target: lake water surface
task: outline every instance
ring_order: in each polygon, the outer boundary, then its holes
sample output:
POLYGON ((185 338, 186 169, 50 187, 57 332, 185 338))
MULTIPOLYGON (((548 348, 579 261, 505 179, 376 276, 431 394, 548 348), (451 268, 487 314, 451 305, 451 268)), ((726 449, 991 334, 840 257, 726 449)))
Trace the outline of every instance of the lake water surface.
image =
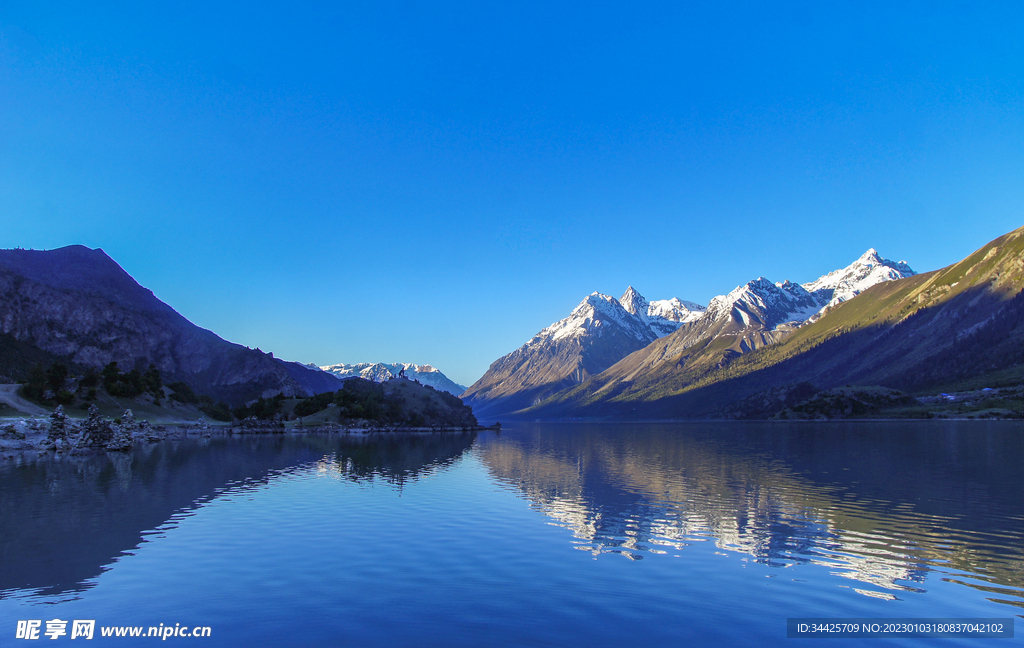
MULTIPOLYGON (((0 462, 0 645, 13 645, 18 620, 96 619, 96 643, 152 646, 158 639, 101 638, 103 626, 210 626, 211 637, 166 641, 211 646, 548 646, 835 644, 836 640, 786 639, 787 617, 863 618, 1015 618, 1017 639, 942 640, 942 645, 1005 645, 1019 641, 1024 613, 1024 426, 1013 422, 922 422, 918 423, 734 424, 519 424, 497 434, 369 435, 277 435, 168 441, 137 448, 132 454, 58 459, 28 457, 0 462)), ((920 646, 927 639, 879 640, 872 644, 920 646)))

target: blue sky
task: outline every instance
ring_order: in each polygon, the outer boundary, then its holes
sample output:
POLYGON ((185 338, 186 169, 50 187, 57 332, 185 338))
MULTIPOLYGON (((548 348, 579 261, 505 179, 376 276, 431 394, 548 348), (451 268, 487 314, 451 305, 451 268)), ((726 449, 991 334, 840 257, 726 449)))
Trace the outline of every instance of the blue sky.
POLYGON ((465 385, 594 290, 619 296, 630 283, 651 300, 675 296, 703 303, 758 275, 804 282, 852 261, 870 246, 921 271, 943 267, 1024 221, 1024 3, 762 3, 300 3, 176 3, 149 10, 138 3, 50 3, 7 1, 0 10, 0 247, 52 248, 75 243, 102 248, 142 284, 191 320, 225 338, 303 362, 407 361, 433 364, 465 385))

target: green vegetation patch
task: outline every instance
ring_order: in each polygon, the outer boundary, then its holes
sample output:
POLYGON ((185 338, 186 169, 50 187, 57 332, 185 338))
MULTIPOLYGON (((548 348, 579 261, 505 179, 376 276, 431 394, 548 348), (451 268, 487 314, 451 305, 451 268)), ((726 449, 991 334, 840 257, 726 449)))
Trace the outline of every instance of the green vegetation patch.
POLYGON ((457 397, 407 379, 393 379, 385 383, 378 383, 360 378, 354 377, 344 380, 342 389, 306 398, 294 404, 294 416, 299 418, 312 417, 316 422, 332 420, 339 422, 365 421, 378 424, 418 427, 472 427, 478 424, 470 408, 457 397))
POLYGON ((776 420, 821 420, 866 417, 876 415, 884 410, 915 405, 917 401, 910 396, 897 390, 876 386, 858 387, 852 386, 823 390, 808 399, 790 408, 784 410, 771 419, 776 420))

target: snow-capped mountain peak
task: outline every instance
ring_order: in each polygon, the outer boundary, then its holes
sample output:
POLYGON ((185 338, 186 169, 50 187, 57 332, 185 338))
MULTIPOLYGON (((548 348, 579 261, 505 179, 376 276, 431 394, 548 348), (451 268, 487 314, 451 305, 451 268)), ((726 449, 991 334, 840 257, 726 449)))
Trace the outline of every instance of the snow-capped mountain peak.
POLYGON ((635 339, 648 342, 673 332, 686 322, 695 320, 704 312, 704 306, 674 298, 649 302, 630 285, 620 300, 596 291, 584 298, 568 317, 554 323, 537 334, 528 344, 537 344, 548 338, 558 340, 596 334, 604 326, 614 324, 635 339))
MULTIPOLYGON (((647 302, 640 298, 646 306, 646 323, 655 333, 660 338, 673 332, 685 323, 695 321, 703 314, 705 307, 699 304, 674 298, 647 302)), ((642 309, 637 313, 644 313, 642 309)))
POLYGON ((631 314, 646 317, 648 313, 648 301, 641 295, 630 285, 619 300, 620 303, 625 310, 631 314))
POLYGON ((588 295, 564 318, 543 329, 522 346, 492 363, 485 374, 463 394, 472 407, 495 407, 497 403, 503 403, 502 407, 517 409, 539 402, 561 388, 581 382, 600 373, 630 354, 679 329, 684 323, 698 318, 704 309, 700 305, 675 298, 649 302, 631 285, 619 299, 597 292, 588 295))
POLYGON ((704 317, 710 322, 730 317, 746 326, 753 324, 769 329, 788 322, 804 320, 818 310, 819 306, 812 296, 801 286, 787 280, 776 284, 762 276, 743 285, 739 286, 726 295, 715 297, 711 301, 704 317))
POLYGON ((859 263, 864 265, 884 263, 884 261, 875 248, 869 248, 866 252, 859 257, 855 263, 859 263))
POLYGON ((556 340, 582 337, 598 331, 604 326, 611 324, 617 325, 638 339, 650 337, 645 325, 625 309, 620 302, 613 297, 595 291, 583 299, 569 315, 539 332, 528 344, 535 344, 549 338, 556 340))
POLYGON ((534 406, 563 389, 614 370, 625 381, 630 381, 644 368, 629 356, 651 345, 645 363, 683 362, 685 350, 710 339, 723 339, 713 349, 724 350, 719 366, 735 353, 745 353, 783 340, 801 325, 819 315, 823 307, 845 294, 854 294, 876 283, 914 274, 906 264, 886 261, 872 248, 851 265, 803 285, 787 280, 775 283, 761 276, 711 300, 707 307, 675 298, 649 302, 630 285, 620 299, 596 292, 583 299, 570 315, 540 331, 529 342, 492 363, 487 372, 464 394, 470 403, 491 412, 514 411, 534 406))
POLYGON ((802 286, 814 296, 824 310, 851 298, 870 287, 879 283, 911 276, 916 274, 905 261, 894 262, 883 258, 874 248, 870 248, 849 266, 831 272, 802 286))
POLYGON ((856 295, 877 283, 911 276, 916 273, 904 262, 895 262, 882 258, 874 248, 870 248, 849 266, 831 272, 811 282, 799 284, 786 280, 775 284, 762 276, 711 300, 704 316, 709 323, 729 316, 746 327, 752 323, 771 330, 782 324, 794 324, 817 319, 829 308, 856 295))
POLYGON ((696 303, 675 298, 665 300, 658 300, 649 302, 647 311, 649 320, 653 325, 659 325, 659 319, 680 324, 696 320, 704 313, 705 307, 696 303))

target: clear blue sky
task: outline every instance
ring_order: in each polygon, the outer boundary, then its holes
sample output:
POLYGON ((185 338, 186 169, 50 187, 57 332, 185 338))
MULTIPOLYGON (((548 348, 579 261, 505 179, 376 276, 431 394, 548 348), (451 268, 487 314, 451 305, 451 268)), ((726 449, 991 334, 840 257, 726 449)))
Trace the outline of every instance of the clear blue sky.
POLYGON ((6 0, 0 7, 0 246, 47 249, 75 243, 102 248, 145 286, 195 323, 236 342, 305 362, 407 361, 433 364, 465 385, 594 290, 619 296, 630 283, 650 299, 676 297, 703 302, 757 276, 805 282, 855 259, 870 246, 921 271, 943 267, 1024 221, 1024 2, 1006 2, 805 2, 532 3, 280 2, 211 3, 53 3, 6 0))

